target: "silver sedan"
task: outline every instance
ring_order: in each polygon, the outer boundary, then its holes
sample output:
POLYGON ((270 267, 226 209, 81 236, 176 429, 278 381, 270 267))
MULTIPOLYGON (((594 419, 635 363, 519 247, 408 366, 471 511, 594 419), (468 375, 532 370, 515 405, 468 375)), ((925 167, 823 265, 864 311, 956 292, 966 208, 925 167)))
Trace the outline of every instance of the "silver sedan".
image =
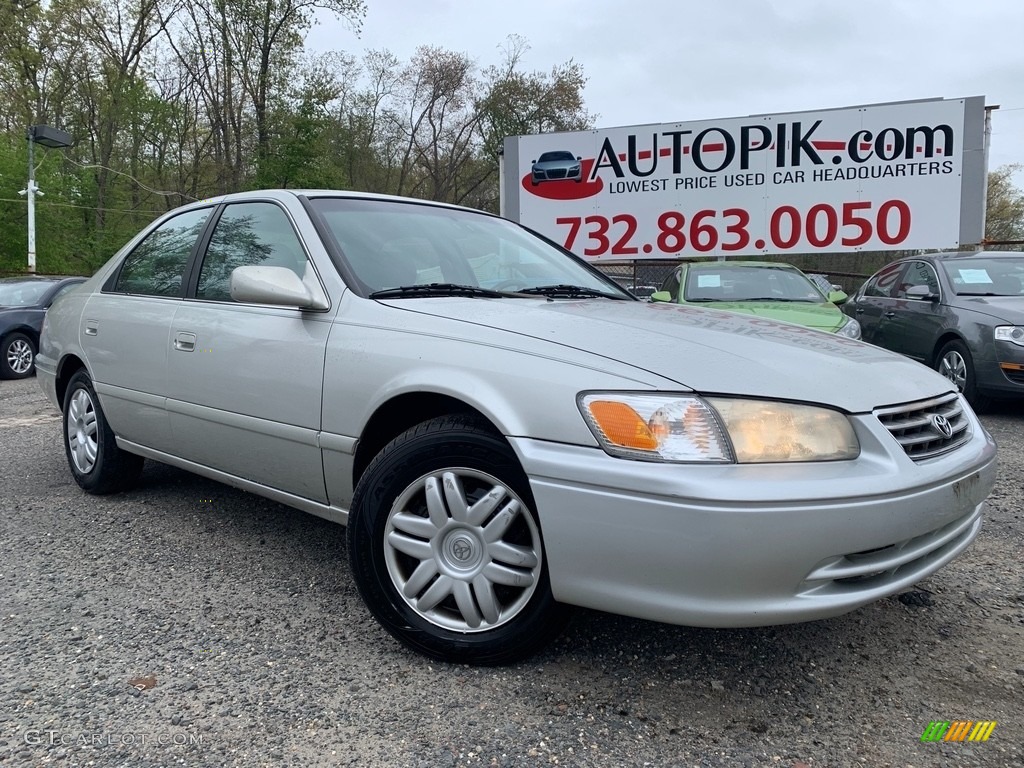
POLYGON ((950 382, 924 366, 873 346, 785 323, 698 307, 641 303, 582 261, 510 222, 480 212, 413 200, 329 191, 260 191, 206 200, 168 213, 135 237, 80 289, 59 299, 49 311, 37 363, 40 386, 63 414, 64 447, 73 479, 90 494, 130 487, 147 458, 192 471, 347 525, 353 576, 370 612, 401 642, 433 658, 480 664, 507 663, 536 651, 561 630, 571 604, 677 624, 725 627, 804 621, 834 616, 912 586, 963 552, 977 534, 995 473, 995 444, 950 382))

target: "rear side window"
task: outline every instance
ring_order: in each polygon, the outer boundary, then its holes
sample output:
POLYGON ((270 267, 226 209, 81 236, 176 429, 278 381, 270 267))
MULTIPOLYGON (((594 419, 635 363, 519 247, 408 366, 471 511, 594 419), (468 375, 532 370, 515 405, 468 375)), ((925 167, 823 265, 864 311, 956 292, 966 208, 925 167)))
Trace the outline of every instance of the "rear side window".
POLYGON ((229 286, 231 271, 240 266, 276 266, 289 268, 301 279, 306 275, 307 257, 286 213, 274 203, 257 202, 228 205, 215 225, 200 272, 196 293, 197 298, 218 301, 231 301, 229 286))
POLYGON ((182 296, 183 276, 192 250, 207 220, 211 209, 202 209, 184 213, 167 220, 148 235, 123 261, 113 291, 134 294, 171 297, 182 296))

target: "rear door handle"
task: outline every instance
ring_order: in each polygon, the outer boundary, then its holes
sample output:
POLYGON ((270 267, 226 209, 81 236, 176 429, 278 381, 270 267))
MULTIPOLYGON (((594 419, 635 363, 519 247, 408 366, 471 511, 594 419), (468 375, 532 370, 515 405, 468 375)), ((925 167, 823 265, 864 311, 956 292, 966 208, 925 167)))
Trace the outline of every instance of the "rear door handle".
POLYGON ((895 316, 897 314, 893 311, 888 311, 883 314, 887 318, 891 318, 895 316))
POLYGON ((178 332, 175 337, 173 344, 175 350, 189 352, 194 351, 197 339, 196 334, 187 332, 178 332))
POLYGON ((864 310, 864 309, 859 307, 854 310, 855 314, 863 314, 864 310))
POLYGON ((84 334, 88 336, 98 336, 98 321, 94 320, 87 320, 85 324, 84 334))

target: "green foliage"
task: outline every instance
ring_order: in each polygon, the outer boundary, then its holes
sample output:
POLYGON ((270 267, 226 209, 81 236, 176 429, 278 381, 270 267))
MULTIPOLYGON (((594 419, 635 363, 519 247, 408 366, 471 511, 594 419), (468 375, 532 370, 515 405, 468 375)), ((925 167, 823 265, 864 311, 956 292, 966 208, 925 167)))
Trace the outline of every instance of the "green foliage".
POLYGON ((26 186, 28 163, 25 127, 43 123, 70 132, 75 143, 65 151, 36 147, 37 182, 46 195, 36 200, 37 266, 39 272, 90 274, 154 217, 184 203, 218 194, 265 187, 340 188, 411 195, 497 210, 497 150, 506 134, 587 128, 590 118, 583 107, 583 70, 571 61, 544 74, 519 71, 526 41, 511 37, 503 65, 480 70, 466 55, 424 46, 406 63, 385 51, 368 53, 362 61, 340 52, 310 59, 303 49, 304 34, 321 10, 357 31, 366 9, 364 0, 201 0, 172 4, 161 0, 52 0, 43 2, 0 4, 0 271, 23 272, 27 262, 27 205, 16 193, 26 186))
POLYGON ((1019 241, 1015 243, 1007 243, 1005 247, 1018 251, 1022 247, 1020 241, 1024 241, 1024 192, 1013 184, 1013 175, 1024 169, 1020 164, 1009 164, 1000 167, 988 174, 986 217, 986 240, 997 244, 1001 241, 1019 241))

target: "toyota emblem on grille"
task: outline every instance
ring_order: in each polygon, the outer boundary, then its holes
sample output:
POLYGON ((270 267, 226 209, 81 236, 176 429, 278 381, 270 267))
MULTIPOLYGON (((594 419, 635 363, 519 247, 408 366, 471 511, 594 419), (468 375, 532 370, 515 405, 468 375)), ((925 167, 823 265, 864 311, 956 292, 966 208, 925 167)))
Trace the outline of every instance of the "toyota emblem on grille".
POLYGON ((932 426, 937 433, 945 439, 949 439, 953 433, 953 428, 948 419, 941 415, 933 415, 931 422, 932 426))

